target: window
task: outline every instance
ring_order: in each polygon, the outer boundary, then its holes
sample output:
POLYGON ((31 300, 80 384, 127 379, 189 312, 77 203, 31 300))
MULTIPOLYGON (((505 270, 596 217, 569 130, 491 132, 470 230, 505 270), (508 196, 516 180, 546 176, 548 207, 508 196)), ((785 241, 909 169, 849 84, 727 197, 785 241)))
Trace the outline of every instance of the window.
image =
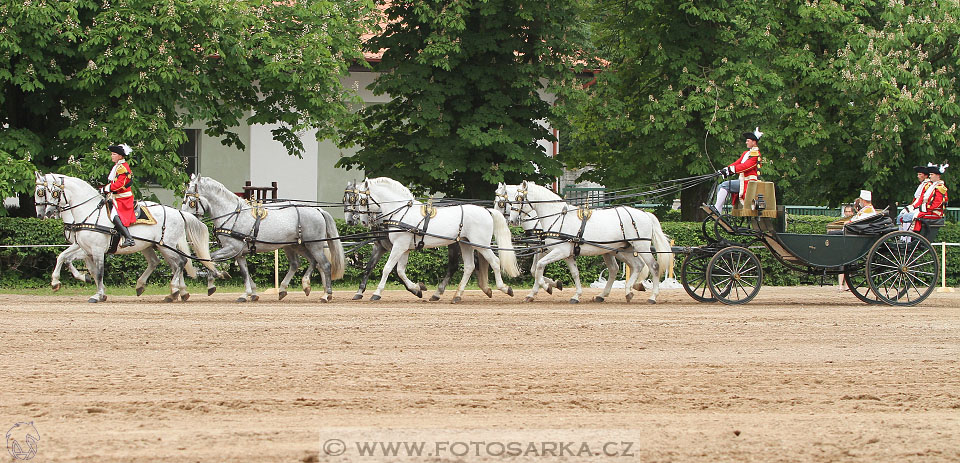
POLYGON ((183 164, 184 171, 188 175, 199 174, 199 145, 200 129, 183 129, 188 139, 177 149, 177 153, 183 164))

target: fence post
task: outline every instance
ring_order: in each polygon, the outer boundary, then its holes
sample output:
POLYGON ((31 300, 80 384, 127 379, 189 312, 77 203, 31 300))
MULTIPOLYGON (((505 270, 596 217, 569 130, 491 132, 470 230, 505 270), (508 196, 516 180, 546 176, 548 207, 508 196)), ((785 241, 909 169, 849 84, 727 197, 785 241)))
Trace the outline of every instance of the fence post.
POLYGON ((941 268, 942 286, 939 288, 937 288, 937 292, 955 292, 954 288, 946 286, 946 263, 945 259, 946 249, 946 242, 941 242, 941 268))

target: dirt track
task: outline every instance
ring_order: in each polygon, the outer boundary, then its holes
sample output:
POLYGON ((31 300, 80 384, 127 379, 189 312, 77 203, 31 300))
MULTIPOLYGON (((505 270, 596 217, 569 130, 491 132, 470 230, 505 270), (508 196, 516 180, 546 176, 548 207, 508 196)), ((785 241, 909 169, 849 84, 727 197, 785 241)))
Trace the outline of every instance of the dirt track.
MULTIPOLYGON (((375 461, 381 458, 357 456, 353 437, 399 440, 421 432, 420 438, 443 435, 445 429, 461 429, 458 438, 540 441, 633 441, 627 457, 601 459, 614 461, 960 461, 960 293, 933 295, 921 308, 870 307, 830 288, 763 288, 754 302, 742 307, 696 304, 681 290, 661 293, 661 304, 625 303, 620 289, 605 303, 566 304, 569 289, 526 305, 497 292, 491 301, 475 290, 460 304, 419 302, 407 293, 388 292, 380 302, 349 301, 350 292, 337 292, 331 305, 293 293, 283 301, 234 304, 235 294, 194 295, 189 303, 162 304, 159 297, 111 297, 107 303, 87 305, 84 297, 41 297, 0 295, 0 385, 0 432, 20 421, 33 421, 42 439, 34 461, 375 461), (320 448, 330 437, 345 440, 347 455, 332 458, 320 448)), ((447 453, 419 461, 517 461, 510 458, 447 453)), ((533 457, 524 461, 561 461, 533 457)))

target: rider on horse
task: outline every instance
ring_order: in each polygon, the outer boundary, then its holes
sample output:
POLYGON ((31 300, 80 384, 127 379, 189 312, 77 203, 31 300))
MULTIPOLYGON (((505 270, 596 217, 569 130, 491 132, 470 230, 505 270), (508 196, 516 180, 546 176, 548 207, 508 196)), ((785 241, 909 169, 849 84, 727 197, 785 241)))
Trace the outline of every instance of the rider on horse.
POLYGON ((751 181, 757 181, 761 164, 761 158, 758 144, 759 138, 763 135, 758 126, 753 133, 748 132, 743 134, 747 148, 735 162, 717 171, 716 176, 723 177, 735 174, 740 174, 739 179, 725 181, 718 186, 716 202, 714 206, 718 214, 722 209, 723 205, 729 193, 737 193, 742 201, 746 193, 747 186, 751 181))
POLYGON ((132 182, 133 174, 125 158, 132 154, 132 150, 127 144, 108 146, 114 165, 108 177, 109 183, 101 187, 100 191, 107 196, 112 203, 111 213, 111 219, 116 228, 123 237, 122 247, 134 246, 135 242, 127 227, 136 221, 134 210, 134 198, 132 190, 132 182))

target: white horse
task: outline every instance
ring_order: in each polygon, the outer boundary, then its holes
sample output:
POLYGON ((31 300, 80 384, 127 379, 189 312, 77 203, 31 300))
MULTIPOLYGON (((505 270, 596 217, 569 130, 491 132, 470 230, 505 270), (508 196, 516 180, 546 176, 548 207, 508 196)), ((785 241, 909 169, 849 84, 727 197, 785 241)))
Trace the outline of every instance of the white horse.
MULTIPOLYGON (((626 298, 629 302, 633 297, 633 288, 645 273, 644 265, 653 272, 652 289, 649 302, 654 304, 659 293, 659 282, 673 258, 669 241, 655 216, 647 212, 624 206, 607 209, 592 210, 573 206, 548 189, 525 180, 517 189, 513 201, 517 206, 517 214, 522 217, 535 213, 545 234, 545 240, 549 250, 535 265, 535 283, 530 293, 524 300, 531 301, 536 295, 539 287, 547 287, 542 273, 546 265, 561 259, 567 259, 580 255, 602 255, 611 274, 604 292, 595 299, 602 302, 609 294, 614 278, 619 269, 616 258, 623 260, 633 270, 626 285, 626 298), (651 245, 656 248, 657 256, 652 255, 651 245)), ((577 299, 581 291, 578 283, 577 299)))
MULTIPOLYGON (((381 227, 380 223, 370 218, 368 214, 359 214, 359 198, 356 187, 356 181, 348 180, 345 189, 343 203, 346 223, 350 225, 362 224, 364 226, 375 230, 381 227)), ((370 276, 382 256, 390 251, 392 245, 385 233, 382 237, 373 241, 371 255, 364 268, 358 290, 352 299, 357 300, 362 299, 370 276)), ((455 272, 459 269, 459 263, 461 259, 461 252, 458 244, 454 243, 447 246, 448 261, 445 274, 429 301, 438 301, 455 272)), ((484 258, 477 261, 476 274, 479 288, 490 298, 493 294, 488 284, 489 273, 489 266, 484 258)), ((406 254, 398 265, 406 266, 406 254)), ((421 290, 426 290, 424 283, 419 283, 421 290)), ((411 193, 410 200, 414 199, 411 193)))
MULTIPOLYGON (((60 274, 64 262, 75 279, 87 283, 92 283, 93 279, 89 273, 82 273, 72 263, 77 260, 84 259, 87 263, 87 268, 90 268, 89 257, 76 241, 74 231, 72 214, 59 208, 59 201, 61 186, 51 190, 48 185, 56 185, 58 181, 55 174, 41 174, 35 171, 37 187, 35 191, 35 203, 37 218, 51 218, 59 216, 63 222, 65 238, 71 245, 59 254, 51 278, 51 286, 54 292, 61 288, 60 274)), ((138 297, 145 289, 145 285, 149 277, 160 262, 154 248, 146 248, 142 251, 148 266, 137 281, 136 289, 138 297)), ((208 296, 217 289, 213 279, 217 272, 208 273, 208 296)), ((177 242, 177 249, 186 254, 191 252, 185 237, 177 242)), ((184 269, 188 276, 192 278, 197 278, 197 271, 189 260, 184 269)), ((153 203, 142 202, 151 206, 157 205, 153 203)))
POLYGON ((474 249, 493 267, 497 288, 508 295, 513 296, 513 290, 502 282, 501 269, 510 277, 518 276, 519 272, 508 226, 504 217, 500 212, 469 204, 452 206, 437 207, 417 201, 406 187, 390 178, 382 177, 371 179, 366 179, 357 187, 361 214, 366 214, 370 222, 379 221, 390 230, 388 237, 392 246, 379 285, 370 300, 379 300, 389 275, 395 266, 407 290, 421 298, 423 289, 408 279, 405 273, 406 257, 410 249, 446 246, 453 243, 459 244, 464 263, 463 274, 457 293, 452 302, 459 303, 466 285, 475 268, 474 249), (491 235, 495 236, 499 249, 499 259, 490 248, 491 235))
POLYGON ((314 268, 319 266, 325 291, 320 300, 327 303, 332 297, 332 281, 343 277, 345 266, 343 249, 333 216, 316 206, 288 201, 274 202, 264 205, 248 203, 214 179, 193 175, 186 189, 181 210, 198 216, 211 215, 215 228, 214 232, 223 247, 213 253, 213 260, 235 259, 245 279, 245 296, 238 298, 237 302, 258 301, 256 286, 249 274, 245 257, 249 253, 266 252, 283 249, 290 263, 290 267, 280 286, 280 300, 286 295, 286 288, 299 266, 299 255, 307 258, 309 266, 302 280, 303 290, 308 296, 310 292, 310 277, 314 268))
MULTIPOLYGON (((61 211, 68 213, 68 221, 73 224, 75 243, 89 256, 88 267, 97 286, 97 292, 87 300, 92 303, 106 301, 106 296, 103 281, 105 255, 109 250, 115 230, 106 206, 106 199, 93 187, 83 180, 63 175, 56 175, 58 183, 48 184, 51 197, 57 198, 57 204, 61 211)), ((202 222, 175 209, 160 205, 149 205, 149 209, 158 222, 152 225, 145 224, 131 225, 130 230, 136 242, 135 246, 118 248, 115 254, 130 254, 143 251, 149 248, 158 250, 172 270, 171 293, 163 299, 169 303, 179 298, 186 301, 190 296, 183 278, 183 270, 188 259, 165 243, 178 243, 186 236, 193 244, 199 258, 209 259, 208 230, 202 222)), ((217 276, 218 272, 211 263, 208 267, 217 276)), ((147 271, 140 277, 149 276, 147 271)))

